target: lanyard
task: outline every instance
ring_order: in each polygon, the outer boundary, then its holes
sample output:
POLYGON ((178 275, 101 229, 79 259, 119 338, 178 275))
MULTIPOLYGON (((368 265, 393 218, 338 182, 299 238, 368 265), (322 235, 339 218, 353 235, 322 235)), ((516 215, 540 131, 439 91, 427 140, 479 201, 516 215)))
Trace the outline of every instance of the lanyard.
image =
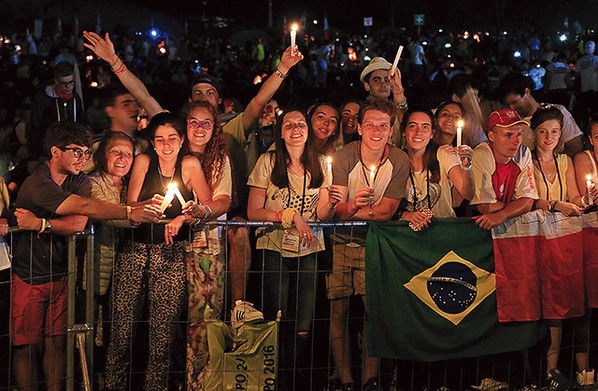
MULTIPOLYGON (((550 194, 550 190, 548 182, 544 172, 542 166, 541 162, 537 155, 537 151, 533 150, 533 155, 538 163, 539 169, 541 173, 547 192, 547 200, 551 200, 550 194)), ((563 201, 563 187, 558 162, 554 153, 553 158, 555 163, 556 171, 559 183, 559 200, 563 201)))

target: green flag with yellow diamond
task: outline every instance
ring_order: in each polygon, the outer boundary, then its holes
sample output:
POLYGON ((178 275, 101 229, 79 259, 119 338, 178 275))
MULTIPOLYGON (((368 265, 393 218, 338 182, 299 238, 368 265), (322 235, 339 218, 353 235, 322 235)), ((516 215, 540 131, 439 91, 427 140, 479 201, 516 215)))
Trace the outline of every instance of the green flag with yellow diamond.
POLYGON ((470 219, 436 219, 429 227, 419 232, 415 232, 402 222, 370 223, 366 245, 366 300, 368 316, 367 326, 369 351, 373 356, 422 361, 431 361, 480 356, 524 349, 534 345, 541 336, 540 323, 534 322, 499 323, 497 317, 492 239, 489 231, 478 228, 470 219))

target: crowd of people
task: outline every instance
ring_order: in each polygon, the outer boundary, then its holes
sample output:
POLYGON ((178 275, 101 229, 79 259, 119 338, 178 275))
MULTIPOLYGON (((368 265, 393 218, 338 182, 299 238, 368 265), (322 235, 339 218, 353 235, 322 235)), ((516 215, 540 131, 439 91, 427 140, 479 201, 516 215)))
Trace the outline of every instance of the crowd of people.
MULTIPOLYGON (((13 236, 10 338, 13 349, 14 378, 19 389, 36 389, 40 378, 48 390, 62 390, 66 327, 66 237, 84 229, 90 217, 96 227, 94 291, 105 357, 96 359, 107 390, 129 389, 131 353, 145 301, 148 305, 150 347, 144 389, 168 390, 175 353, 186 350, 188 387, 201 390, 209 355, 203 311, 209 306, 217 317, 230 319, 235 328, 244 322, 275 319, 281 309, 280 389, 306 389, 297 369, 312 336, 320 262, 332 263, 326 279, 326 294, 330 302, 330 349, 337 376, 336 390, 380 390, 380 358, 369 356, 364 335, 361 379, 354 378, 347 321, 350 297, 365 299, 365 227, 337 227, 333 236, 309 222, 405 220, 414 231, 423 231, 437 217, 471 217, 479 227, 490 230, 533 209, 575 217, 590 211, 598 202, 598 117, 590 115, 598 88, 598 57, 591 39, 564 54, 577 62, 573 68, 556 66, 563 58, 546 40, 542 48, 524 51, 527 41, 519 37, 516 50, 486 39, 455 38, 453 52, 444 52, 449 35, 436 34, 426 37, 395 34, 378 41, 358 36, 326 44, 309 38, 283 51, 256 50, 253 59, 248 50, 205 39, 201 45, 184 40, 175 52, 166 39, 153 47, 126 37, 113 41, 110 35, 85 32, 51 62, 51 69, 24 54, 3 72, 15 71, 11 86, 4 84, 4 177, 13 209, 2 208, 0 234, 7 234, 9 225, 20 228, 13 236), (260 309, 248 301, 248 270, 258 268, 262 275, 260 309), (274 222, 253 231, 240 224, 225 232, 205 223, 215 220, 274 222), (183 313, 190 319, 185 350, 178 348, 177 328, 183 313), (38 89, 31 76, 52 70, 52 84, 38 89), (407 47, 397 67, 388 61, 402 42, 407 47), (252 251, 258 249, 263 259, 252 264, 252 251), (546 68, 545 77, 536 81, 537 67, 546 68), (239 101, 225 100, 226 94, 239 92, 239 101), (230 303, 224 302, 225 291, 230 291, 230 303), (94 99, 82 100, 82 90, 94 99), (572 89, 577 77, 580 91, 572 89)), ((587 352, 589 311, 574 321, 579 345, 576 379, 568 379, 557 369, 563 319, 546 319, 551 334, 545 369, 548 384, 558 391, 595 383, 587 352)), ((26 37, 29 53, 42 51, 31 36, 26 37)))

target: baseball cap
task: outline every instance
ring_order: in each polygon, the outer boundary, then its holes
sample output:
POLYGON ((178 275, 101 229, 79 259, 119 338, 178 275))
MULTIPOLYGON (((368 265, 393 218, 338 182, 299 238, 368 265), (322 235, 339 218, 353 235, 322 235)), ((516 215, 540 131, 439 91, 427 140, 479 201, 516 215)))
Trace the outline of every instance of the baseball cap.
POLYGON ((360 76, 360 79, 363 84, 367 75, 374 71, 382 69, 387 70, 393 65, 382 57, 374 57, 370 62, 363 70, 360 76))
POLYGON ((517 124, 527 124, 529 127, 529 123, 521 118, 519 114, 515 110, 508 108, 504 108, 493 112, 490 115, 488 125, 488 130, 492 130, 495 126, 504 127, 508 127, 517 124))
POLYGON ((218 79, 212 76, 208 75, 198 75, 194 77, 190 86, 190 92, 191 94, 191 89, 196 85, 202 83, 208 84, 215 88, 220 98, 222 98, 223 97, 222 92, 222 86, 218 79))

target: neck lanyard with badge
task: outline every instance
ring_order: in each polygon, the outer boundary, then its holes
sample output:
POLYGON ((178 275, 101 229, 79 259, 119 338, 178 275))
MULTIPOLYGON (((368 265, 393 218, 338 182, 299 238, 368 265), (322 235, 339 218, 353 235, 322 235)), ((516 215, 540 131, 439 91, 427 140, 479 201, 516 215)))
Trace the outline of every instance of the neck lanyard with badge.
MULTIPOLYGON (((284 250, 298 252, 300 247, 301 242, 299 232, 295 229, 283 229, 283 235, 281 247, 284 250)), ((302 194, 301 201, 300 215, 303 216, 305 203, 306 185, 307 172, 308 171, 304 170, 303 181, 303 190, 302 194)), ((292 189, 289 182, 288 191, 288 196, 287 207, 290 207, 292 189)))

